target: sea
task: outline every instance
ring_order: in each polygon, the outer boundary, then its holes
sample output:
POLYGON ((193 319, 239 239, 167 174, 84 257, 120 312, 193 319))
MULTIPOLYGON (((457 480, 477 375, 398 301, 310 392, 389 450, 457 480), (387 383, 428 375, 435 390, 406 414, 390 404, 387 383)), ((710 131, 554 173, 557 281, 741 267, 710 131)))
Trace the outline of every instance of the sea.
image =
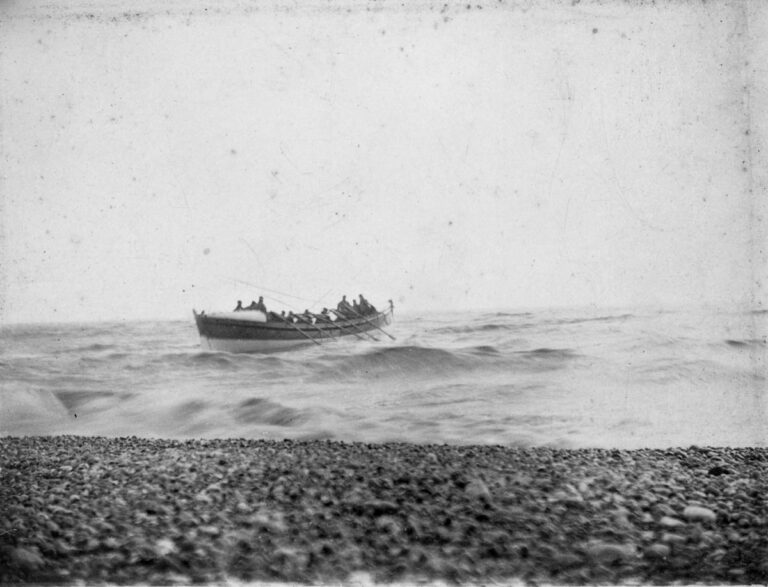
POLYGON ((767 311, 603 310, 589 309, 523 311, 397 313, 387 332, 372 332, 378 340, 362 341, 353 337, 274 354, 228 354, 202 350, 193 319, 179 321, 9 325, 0 327, 0 435, 86 435, 184 439, 203 438, 326 439, 348 442, 399 442, 561 447, 656 448, 697 446, 766 446, 768 442, 768 394, 766 382, 767 311))

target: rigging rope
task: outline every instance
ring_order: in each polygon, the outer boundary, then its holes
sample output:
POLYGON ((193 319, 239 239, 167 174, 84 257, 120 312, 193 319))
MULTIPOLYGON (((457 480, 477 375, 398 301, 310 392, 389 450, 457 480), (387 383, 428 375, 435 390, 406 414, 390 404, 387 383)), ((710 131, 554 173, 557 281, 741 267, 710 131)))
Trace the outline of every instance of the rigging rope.
POLYGON ((239 283, 250 286, 256 288, 260 290, 267 291, 279 295, 307 302, 312 302, 312 300, 289 294, 275 290, 270 289, 244 280, 232 278, 234 282, 239 283))

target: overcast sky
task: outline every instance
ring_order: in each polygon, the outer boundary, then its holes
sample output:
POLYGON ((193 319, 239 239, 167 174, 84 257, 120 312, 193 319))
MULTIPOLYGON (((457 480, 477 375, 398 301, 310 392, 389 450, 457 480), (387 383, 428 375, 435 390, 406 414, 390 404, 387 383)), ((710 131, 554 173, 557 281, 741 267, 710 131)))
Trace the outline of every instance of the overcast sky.
POLYGON ((61 2, 61 9, 23 7, 1 23, 2 319, 9 322, 188 317, 192 307, 221 310, 264 293, 270 306, 303 309, 311 303, 271 292, 283 292, 315 302, 315 310, 361 291, 381 306, 391 297, 401 309, 712 304, 747 309, 764 304, 765 150, 766 12, 760 2, 578 3, 565 2, 399 3, 139 2, 129 15, 115 2, 61 2))

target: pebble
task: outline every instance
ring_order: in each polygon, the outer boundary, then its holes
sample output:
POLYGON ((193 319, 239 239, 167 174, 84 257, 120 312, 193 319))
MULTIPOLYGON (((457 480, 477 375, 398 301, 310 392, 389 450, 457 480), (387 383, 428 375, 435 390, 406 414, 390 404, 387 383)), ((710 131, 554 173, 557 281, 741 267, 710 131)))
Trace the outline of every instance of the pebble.
POLYGON ((44 560, 38 553, 26 548, 15 548, 10 557, 13 564, 24 571, 35 571, 44 565, 44 560))
POLYGON ((156 554, 160 557, 164 557, 172 553, 176 552, 177 549, 175 544, 172 539, 167 538, 163 538, 156 541, 154 550, 156 554))
POLYGON ((652 558, 661 559, 665 559, 669 556, 671 551, 670 547, 665 544, 659 543, 655 543, 650 546, 646 548, 644 552, 647 557, 652 558))
POLYGON ((713 522, 716 520, 716 513, 706 507, 694 506, 687 506, 683 511, 683 517, 690 521, 713 522))
POLYGON ((371 514, 375 516, 397 513, 400 509, 398 505, 390 501, 384 500, 369 500, 363 504, 365 510, 366 510, 371 514))
POLYGON ((628 545, 604 542, 593 542, 587 546, 586 551, 590 558, 596 562, 603 564, 611 564, 628 559, 635 554, 634 547, 628 545))
POLYGON ((686 523, 676 518, 665 516, 660 519, 659 523, 662 527, 672 529, 679 528, 687 525, 686 523))
POLYGON ((556 553, 551 557, 551 561, 557 569, 566 569, 579 566, 583 564, 583 558, 575 554, 567 553, 556 553))
POLYGON ((466 494, 474 498, 489 500, 491 499, 491 494, 486 484, 482 480, 478 479, 474 479, 469 482, 465 488, 466 494))
POLYGON ((687 542, 687 538, 679 534, 666 532, 661 535, 661 542, 665 543, 676 544, 683 544, 687 542))
POLYGON ((0 524, 0 583, 139 584, 266 582, 313 584, 343 583, 355 571, 367 572, 372 584, 399 584, 417 576, 431 583, 621 584, 765 583, 768 540, 761 489, 768 460, 768 448, 727 448, 622 451, 436 445, 339 443, 324 441, 224 440, 188 441, 69 437, 0 437, 0 500, 4 509, 0 524), (715 463, 729 470, 727 479, 705 473, 715 463), (64 481, 57 467, 72 466, 64 481))
POLYGON ((732 473, 728 468, 718 465, 716 465, 708 470, 708 475, 717 476, 728 474, 732 473))

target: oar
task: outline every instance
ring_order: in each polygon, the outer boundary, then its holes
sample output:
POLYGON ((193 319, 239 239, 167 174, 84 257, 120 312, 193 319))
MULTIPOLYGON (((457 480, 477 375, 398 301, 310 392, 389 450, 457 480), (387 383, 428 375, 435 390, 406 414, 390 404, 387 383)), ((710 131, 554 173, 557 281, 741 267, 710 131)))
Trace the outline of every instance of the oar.
MULTIPOLYGON (((363 333, 370 337, 373 340, 378 342, 378 340, 367 332, 360 329, 351 324, 347 325, 348 329, 355 328, 359 332, 363 333)), ((330 311, 334 313, 342 321, 346 320, 345 316, 337 311, 331 309, 330 311)), ((367 340, 361 336, 354 331, 351 332, 361 340, 367 340)), ((340 329, 343 330, 344 326, 339 326, 340 329)), ((340 321, 338 320, 333 324, 336 324, 340 321)))
MULTIPOLYGON (((336 323, 329 319, 327 322, 323 322, 329 325, 329 331, 335 329, 339 329, 339 337, 343 335, 344 328, 336 323)), ((358 335, 356 332, 350 332, 354 335, 361 340, 368 340, 358 335)), ((334 310, 329 310, 332 311, 334 310)))
POLYGON ((303 331, 292 323, 286 319, 285 319, 280 316, 277 317, 285 323, 288 324, 299 332, 305 337, 313 342, 318 345, 322 344, 319 342, 314 338, 310 336, 303 331))
POLYGON ((350 311, 354 314, 363 319, 382 332, 387 335, 390 339, 395 340, 397 339, 377 325, 370 321, 374 318, 368 319, 366 318, 351 308, 349 308, 349 312, 350 311))
POLYGON ((320 332, 320 338, 324 338, 324 331, 311 322, 309 319, 306 319, 299 315, 295 315, 295 316, 298 320, 311 326, 320 332))

